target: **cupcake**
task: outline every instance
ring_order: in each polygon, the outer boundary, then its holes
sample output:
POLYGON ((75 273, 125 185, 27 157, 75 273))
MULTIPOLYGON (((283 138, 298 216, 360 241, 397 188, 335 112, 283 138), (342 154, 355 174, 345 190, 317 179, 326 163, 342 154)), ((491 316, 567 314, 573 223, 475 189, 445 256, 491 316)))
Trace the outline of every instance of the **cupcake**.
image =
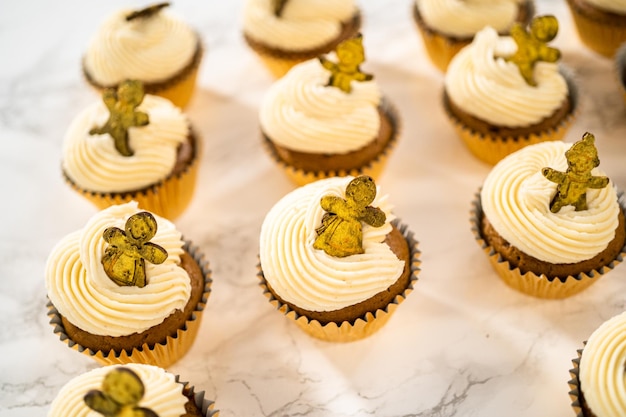
POLYGON ((386 195, 381 195, 373 180, 366 176, 323 179, 296 189, 281 199, 266 215, 260 234, 259 275, 264 294, 279 311, 296 322, 299 327, 312 336, 329 341, 345 342, 360 339, 370 335, 382 327, 398 306, 413 289, 419 269, 419 252, 413 234, 394 217, 386 195))
POLYGON ((319 55, 333 51, 339 43, 356 35, 361 28, 361 14, 353 0, 248 0, 245 4, 243 12, 243 35, 247 44, 276 78, 282 77, 289 69, 298 63, 315 58, 319 55))
POLYGON ((586 132, 583 139, 573 144, 556 141, 531 145, 506 157, 491 170, 473 204, 471 222, 475 237, 500 277, 508 285, 521 292, 541 298, 564 298, 582 291, 595 282, 623 259, 625 238, 624 210, 613 185, 598 167, 599 161, 592 134, 586 132))
POLYGON ((95 415, 115 416, 128 415, 148 417, 156 416, 163 417, 203 417, 218 416, 218 411, 214 409, 214 402, 204 398, 204 392, 196 393, 193 386, 179 380, 179 376, 172 374, 157 366, 141 364, 129 364, 125 365, 110 365, 94 369, 73 378, 62 387, 50 406, 47 417, 85 417, 95 415))
POLYGON ((169 220, 139 209, 135 201, 109 207, 93 216, 83 228, 64 237, 52 250, 47 260, 45 281, 49 300, 48 307, 54 331, 69 347, 93 358, 103 364, 143 363, 166 367, 181 358, 191 346, 200 327, 201 315, 209 295, 211 280, 207 262, 191 243, 183 240, 181 234, 169 220))
POLYGON ((572 399, 572 406, 578 417, 623 417, 626 413, 626 388, 624 384, 624 365, 626 361, 626 313, 621 313, 604 322, 601 326, 594 331, 582 349, 578 350, 578 357, 573 360, 574 368, 569 371, 572 377, 569 383, 571 390, 569 394, 572 399))
POLYGON ((381 174, 398 135, 398 116, 388 100, 382 96, 378 85, 371 74, 361 73, 360 64, 365 60, 361 37, 357 36, 338 45, 336 56, 316 58, 297 65, 284 77, 274 83, 267 92, 260 106, 260 126, 264 142, 272 157, 292 181, 300 186, 322 178, 350 175, 368 175, 376 178, 381 174))
POLYGON ((626 2, 611 0, 566 0, 572 16, 575 28, 582 43, 592 50, 606 57, 612 57, 620 45, 626 41, 626 2))
POLYGON ((526 26, 534 15, 534 3, 530 0, 473 0, 469 1, 457 0, 415 0, 413 4, 413 17, 423 41, 424 46, 431 61, 438 69, 445 72, 451 60, 460 50, 471 42, 475 34, 486 26, 491 26, 499 33, 504 35, 508 33, 515 22, 519 22, 526 26))
POLYGON ((151 95, 144 95, 141 82, 125 81, 116 90, 110 89, 103 92, 103 100, 95 102, 76 116, 66 132, 63 145, 62 169, 65 180, 73 189, 102 209, 111 205, 135 200, 142 208, 173 220, 181 214, 191 201, 195 186, 198 166, 199 140, 191 128, 187 116, 167 99, 151 95))
POLYGON ((487 26, 477 34, 472 43, 459 52, 453 59, 445 76, 443 106, 456 131, 473 154, 484 162, 494 164, 505 156, 530 144, 561 139, 566 132, 574 118, 577 105, 577 90, 570 77, 556 64, 560 57, 559 51, 545 44, 557 34, 558 22, 553 16, 543 16, 533 19, 528 34, 520 25, 513 27, 511 36, 499 36, 495 29, 487 26))
POLYGON ((90 85, 99 91, 108 88, 115 88, 122 82, 128 79, 139 80, 145 84, 146 93, 166 98, 182 109, 189 101, 196 86, 196 78, 203 53, 203 47, 199 35, 180 18, 166 9, 169 3, 160 3, 138 10, 123 9, 115 12, 104 21, 93 36, 84 55, 82 63, 83 74, 90 85))

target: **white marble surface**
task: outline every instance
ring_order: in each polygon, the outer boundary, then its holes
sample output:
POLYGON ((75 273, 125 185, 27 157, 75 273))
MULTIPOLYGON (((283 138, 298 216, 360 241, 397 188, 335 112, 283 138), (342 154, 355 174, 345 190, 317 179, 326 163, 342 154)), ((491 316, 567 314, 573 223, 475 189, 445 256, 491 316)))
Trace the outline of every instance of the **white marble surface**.
MULTIPOLYGON (((469 230, 470 201, 490 168, 471 156, 454 133, 440 107, 443 77, 428 61, 410 15, 410 0, 360 1, 365 19, 363 30, 368 60, 363 69, 374 74, 402 115, 403 133, 380 184, 396 204, 396 213, 416 233, 422 252, 422 268, 416 288, 382 331, 368 339, 348 344, 332 344, 311 339, 269 305, 258 286, 255 269, 259 229, 265 213, 280 197, 294 188, 263 152, 258 133, 257 108, 272 79, 244 44, 240 32, 241 2, 183 1, 172 6, 202 33, 207 49, 199 78, 199 87, 187 112, 205 141, 197 192, 191 206, 176 222, 182 232, 203 249, 212 266, 214 283, 198 339, 189 354, 171 368, 215 400, 222 416, 509 416, 572 417, 567 382, 572 359, 583 342, 600 323, 625 309, 626 266, 621 265, 581 295, 559 301, 538 300, 513 291, 498 280, 469 230)), ((0 256, 0 417, 44 415, 57 390, 71 377, 98 365, 92 360, 67 348, 53 333, 45 311, 44 265, 50 249, 62 236, 82 226, 96 210, 64 184, 60 172, 61 141, 67 125, 77 112, 97 98, 80 76, 80 58, 91 32, 106 14, 128 4, 140 7, 147 3, 138 0, 98 2, 5 1, 0 8, 0 183, 2 190, 0 256)), ((579 116, 565 140, 574 142, 586 131, 595 133, 603 167, 620 189, 626 189, 626 108, 618 91, 611 62, 584 49, 576 35, 564 0, 538 0, 538 13, 554 13, 561 19, 561 31, 555 42, 563 51, 564 63, 575 71, 583 99, 579 116)))

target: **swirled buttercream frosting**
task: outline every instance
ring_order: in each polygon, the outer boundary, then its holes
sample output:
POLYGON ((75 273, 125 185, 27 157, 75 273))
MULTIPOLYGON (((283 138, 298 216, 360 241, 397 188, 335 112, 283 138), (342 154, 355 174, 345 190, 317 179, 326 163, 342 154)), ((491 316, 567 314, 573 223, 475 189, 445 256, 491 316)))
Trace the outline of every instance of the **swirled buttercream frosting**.
POLYGON ((625 369, 626 359, 626 313, 622 313, 608 320, 595 330, 586 343, 580 360, 579 371, 579 380, 581 389, 588 406, 597 417, 621 417, 626 415, 626 373, 625 369))
POLYGON ((598 8, 610 12, 618 14, 626 14, 626 0, 585 0, 585 2, 597 7, 598 8))
MULTIPOLYGON (((590 259, 605 249, 614 238, 620 209, 615 188, 612 183, 601 189, 587 189, 587 210, 575 211, 574 206, 565 206, 557 213, 550 212, 550 203, 556 192, 557 184, 550 181, 542 175, 542 168, 549 167, 562 172, 567 171, 567 161, 564 153, 571 147, 570 143, 555 141, 530 145, 506 157, 495 166, 485 179, 481 192, 481 201, 484 214, 497 232, 512 245, 529 255, 543 261, 555 264, 565 264, 574 263, 590 259)), ((591 171, 593 176, 603 176, 601 169, 595 168, 591 171)))
POLYGON ((419 11, 425 23, 433 29, 441 33, 451 36, 465 38, 471 37, 486 26, 490 26, 501 33, 508 31, 517 17, 520 0, 417 0, 416 3, 419 11))
POLYGON ((384 241, 386 236, 393 229, 390 223, 394 218, 387 196, 378 193, 371 206, 380 208, 386 215, 385 225, 379 228, 363 224, 363 243, 364 253, 342 257, 335 257, 313 247, 317 235, 316 230, 321 224, 325 212, 320 205, 321 198, 327 195, 334 195, 345 199, 345 188, 354 177, 336 177, 318 181, 299 188, 283 197, 268 213, 262 225, 260 237, 260 261, 265 278, 275 292, 284 300, 305 309, 312 311, 334 311, 363 301, 386 289, 396 281, 403 272, 404 261, 400 261, 384 241))
POLYGON ((246 34, 255 40, 273 48, 290 51, 301 51, 318 48, 337 38, 342 33, 342 25, 350 20, 358 11, 353 0, 290 0, 286 2, 280 16, 274 15, 273 0, 248 0, 245 5, 243 13, 243 29, 246 34))
POLYGON ((180 233, 170 221, 156 215, 158 231, 151 241, 165 249, 169 255, 164 263, 156 265, 146 261, 146 273, 147 285, 142 288, 134 286, 118 286, 107 275, 101 263, 107 244, 103 237, 104 230, 110 227, 117 227, 124 230, 127 219, 140 211, 135 201, 111 207, 101 211, 91 218, 83 228, 66 236, 52 250, 46 263, 46 285, 48 296, 61 315, 81 329, 95 335, 112 336, 123 336, 141 332, 159 324, 176 310, 182 310, 188 301, 191 291, 190 279, 186 271, 179 266, 184 243, 180 233))
POLYGON ((91 135, 89 131, 94 127, 104 125, 109 116, 109 112, 103 102, 99 101, 86 108, 73 120, 64 137, 62 167, 66 175, 81 188, 96 192, 122 192, 139 190, 165 179, 171 172, 176 162, 178 147, 188 139, 190 129, 188 120, 181 110, 166 99, 147 94, 137 109, 148 114, 149 122, 146 126, 128 128, 128 133, 130 148, 134 151, 134 155, 128 157, 122 155, 116 150, 113 139, 109 133, 91 135))
POLYGON ((380 118, 377 110, 381 99, 379 87, 375 81, 351 82, 352 90, 349 94, 328 84, 331 73, 322 66, 318 59, 314 59, 295 66, 282 78, 274 83, 266 94, 260 108, 260 123, 262 131, 275 143, 291 150, 312 153, 330 153, 343 154, 362 148, 377 137, 380 126, 380 118))
POLYGON ((198 37, 186 23, 174 14, 164 10, 146 18, 137 18, 127 22, 126 17, 134 10, 120 10, 105 19, 89 43, 83 62, 85 70, 96 83, 106 87, 113 86, 127 79, 135 79, 145 82, 162 82, 173 76, 191 62, 198 47, 198 37))
POLYGON ((91 417, 100 416, 100 414, 89 408, 84 401, 84 396, 91 390, 102 390, 102 383, 107 373, 114 369, 122 367, 132 370, 141 380, 145 389, 144 395, 136 405, 153 410, 160 417, 179 417, 185 415, 185 405, 188 399, 183 393, 183 385, 177 382, 174 375, 161 368, 151 365, 130 363, 122 366, 114 365, 97 368, 75 377, 63 386, 51 404, 47 417, 91 417))
POLYGON ((452 60, 445 75, 445 88, 449 97, 461 110, 482 120, 497 126, 516 127, 527 127, 538 123, 551 115, 562 106, 568 95, 567 82, 560 72, 557 64, 540 61, 535 64, 533 75, 537 85, 533 86, 526 83, 516 64, 506 61, 505 57, 511 56, 518 49, 515 42, 510 36, 499 36, 495 29, 487 27, 476 34, 472 43, 461 50, 452 60))

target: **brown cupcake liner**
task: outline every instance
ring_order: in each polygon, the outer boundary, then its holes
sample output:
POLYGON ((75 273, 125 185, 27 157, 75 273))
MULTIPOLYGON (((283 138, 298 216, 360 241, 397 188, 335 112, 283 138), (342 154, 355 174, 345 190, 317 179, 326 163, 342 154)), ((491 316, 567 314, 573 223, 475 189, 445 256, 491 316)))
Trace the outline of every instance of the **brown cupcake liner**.
POLYGON ((578 90, 571 74, 567 68, 561 67, 560 70, 567 82, 571 107, 570 112, 556 125, 545 130, 533 132, 532 126, 528 128, 528 133, 517 136, 502 136, 495 134, 486 135, 467 126, 453 114, 445 98, 442 100, 444 109, 457 134, 463 141, 473 155, 492 166, 508 155, 532 144, 550 141, 562 140, 577 116, 579 111, 578 98, 578 90))
POLYGON ((111 206, 134 201, 138 203, 139 208, 144 209, 168 219, 173 220, 182 214, 193 198, 197 177, 201 144, 198 136, 194 134, 194 148, 192 157, 187 166, 180 172, 169 176, 163 180, 141 190, 115 193, 94 192, 80 187, 63 171, 63 176, 67 184, 75 191, 91 202, 99 209, 104 209, 111 206))
MULTIPOLYGON (((420 13, 415 1, 412 8, 413 19, 421 36, 425 49, 430 60, 441 72, 445 73, 449 64, 454 56, 462 49, 473 41, 473 36, 460 38, 446 35, 427 26, 420 13)), ((527 23, 531 20, 535 12, 534 2, 529 1, 526 7, 527 23)))
POLYGON ((389 157, 396 145, 399 136, 401 132, 400 119, 395 107, 387 100, 383 99, 380 105, 383 112, 389 120, 393 131, 392 135, 388 142, 381 152, 376 157, 360 167, 346 170, 314 171, 306 171, 289 165, 281 159, 266 138, 262 140, 265 150, 270 156, 279 166, 293 183, 299 186, 305 185, 321 179, 336 177, 367 175, 376 180, 381 176, 386 166, 389 157))
POLYGON ((243 35, 245 41, 255 54, 276 79, 280 78, 286 74, 291 68, 298 64, 308 60, 317 58, 319 56, 334 50, 338 44, 345 40, 356 36, 359 32, 362 22, 361 12, 357 12, 348 23, 343 24, 346 30, 336 39, 320 47, 307 50, 293 51, 279 49, 269 47, 262 43, 253 39, 245 33, 243 35))
POLYGON ((162 342, 152 345, 146 343, 128 352, 124 350, 117 352, 112 350, 106 351, 99 350, 95 351, 85 347, 73 341, 67 334, 61 319, 61 315, 51 301, 47 303, 49 322, 54 328, 54 333, 58 335, 61 341, 74 350, 92 358, 102 365, 134 363, 139 363, 155 365, 165 369, 184 356, 194 343, 201 323, 202 314, 211 291, 212 278, 209 264, 199 252, 197 247, 193 246, 190 242, 185 241, 184 248, 199 266, 204 277, 204 290, 200 300, 186 322, 183 328, 178 329, 175 336, 169 336, 162 342))
MULTIPOLYGON (((608 58, 612 58, 619 47, 622 43, 626 42, 626 16, 621 16, 606 12, 600 12, 611 16, 604 19, 598 16, 594 17, 578 6, 576 0, 567 0, 568 5, 579 37, 582 43, 590 49, 608 58)), ((594 7, 586 2, 586 7, 594 7)))
POLYGON ((198 409, 203 417, 219 417, 219 410, 215 410, 215 405, 214 401, 205 398, 205 392, 203 391, 196 392, 194 387, 187 382, 180 381, 180 375, 175 375, 175 382, 183 385, 183 395, 190 399, 195 405, 198 409))
MULTIPOLYGON (((175 74, 167 79, 159 82, 144 82, 144 90, 146 94, 161 96, 169 100, 175 105, 180 108, 185 108, 192 96, 195 89, 197 76, 199 68, 204 52, 204 47, 198 34, 196 34, 198 41, 197 47, 190 63, 175 74)), ((90 74, 85 69, 84 63, 82 67, 82 72, 85 79, 97 92, 101 93, 105 89, 117 86, 104 86, 96 82, 90 74)))
POLYGON ((626 73, 625 69, 626 65, 626 42, 617 49, 615 54, 614 63, 614 75, 616 79, 617 84, 624 103, 626 103, 626 73))
POLYGON ((351 321, 344 321, 340 323, 330 322, 324 325, 318 321, 299 314, 274 297, 269 289, 260 264, 257 265, 258 271, 257 275, 260 280, 260 285, 269 302, 279 311, 292 320, 304 331, 311 336, 328 342, 348 342, 362 339, 371 335, 382 328, 397 308, 413 290, 420 270, 420 264, 418 242, 406 225, 402 224, 397 218, 392 223, 402 234, 407 241, 410 253, 410 277, 406 289, 383 309, 377 309, 374 313, 369 312, 351 321))
MULTIPOLYGON (((482 235, 482 221, 483 211, 479 190, 475 195, 470 213, 471 229, 476 240, 486 255, 500 278, 510 287, 518 291, 531 296, 547 299, 560 299, 572 296, 584 290, 597 281, 621 262, 626 254, 626 244, 622 249, 620 254, 608 264, 598 269, 580 273, 575 276, 570 275, 563 279, 556 277, 549 277, 544 274, 538 275, 530 271, 522 273, 519 268, 512 265, 499 254, 493 247, 488 244, 482 235)), ((626 212, 626 206, 620 194, 619 201, 622 211, 626 212)))
POLYGON ((572 360, 573 368, 569 370, 571 378, 568 382, 570 390, 568 393, 572 402, 571 405, 577 417, 592 417, 585 413, 586 405, 580 386, 579 371, 580 360, 584 349, 578 349, 576 358, 572 360))

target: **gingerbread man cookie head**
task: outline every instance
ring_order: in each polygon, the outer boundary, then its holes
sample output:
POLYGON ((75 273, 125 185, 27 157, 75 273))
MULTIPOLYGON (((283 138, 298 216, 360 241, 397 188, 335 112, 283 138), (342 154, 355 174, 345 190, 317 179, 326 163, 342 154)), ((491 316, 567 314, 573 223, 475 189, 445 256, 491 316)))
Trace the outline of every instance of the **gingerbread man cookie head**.
POLYGON ((594 168, 599 166, 600 162, 595 144, 595 136, 588 132, 583 135, 581 140, 573 144, 571 148, 565 152, 566 160, 567 158, 568 168, 573 172, 579 174, 583 174, 590 171, 594 168))
POLYGON ((596 147, 594 146, 595 139, 593 135, 588 132, 584 134, 582 139, 571 146, 565 153, 568 167, 564 173, 548 167, 542 169, 542 173, 548 180, 557 184, 557 191, 550 204, 550 210, 554 213, 558 213, 562 207, 570 205, 575 207, 575 211, 588 210, 586 194, 588 188, 597 189, 603 188, 607 186, 609 182, 609 178, 604 176, 592 176, 591 171, 600 164, 596 147))
POLYGON ((337 63, 330 61, 321 55, 319 59, 324 68, 330 71, 331 75, 329 79, 328 86, 336 87, 349 94, 352 90, 351 81, 368 81, 373 79, 373 75, 361 72, 359 65, 365 61, 365 55, 362 40, 362 35, 359 34, 355 37, 341 42, 337 47, 335 52, 339 62, 337 63))
POLYGON ((125 417, 129 416, 138 417, 159 417, 153 410, 137 406, 139 402, 143 397, 145 392, 145 388, 142 381, 136 373, 130 369, 122 367, 117 367, 106 374, 102 384, 101 390, 91 390, 83 398, 86 405, 93 410, 106 417, 125 417))
POLYGON ((373 202, 377 192, 374 180, 368 176, 359 176, 350 182, 346 188, 345 196, 348 202, 357 206, 367 206, 373 202))
POLYGON ((518 66, 520 73, 526 82, 531 86, 535 86, 536 82, 533 75, 535 64, 540 61, 549 62, 553 63, 560 59, 560 50, 548 46, 547 43, 555 38, 558 32, 558 20, 553 15, 537 16, 531 21, 528 33, 520 23, 516 23, 511 30, 511 36, 515 41, 517 45, 517 50, 513 55, 507 58, 507 60, 514 63, 518 66))

